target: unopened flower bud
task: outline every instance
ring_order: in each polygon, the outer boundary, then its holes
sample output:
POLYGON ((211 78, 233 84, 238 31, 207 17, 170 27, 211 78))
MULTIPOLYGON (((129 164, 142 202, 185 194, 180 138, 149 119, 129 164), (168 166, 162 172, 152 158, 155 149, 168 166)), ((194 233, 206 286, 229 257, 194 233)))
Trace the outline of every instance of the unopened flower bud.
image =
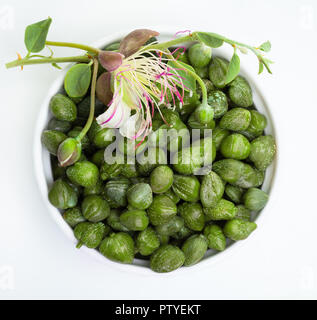
POLYGON ((65 140, 59 145, 57 153, 58 160, 60 164, 60 166, 64 167, 69 166, 75 163, 79 159, 81 155, 81 151, 82 147, 81 146, 81 142, 77 140, 74 138, 68 138, 65 140))
POLYGON ((212 107, 210 105, 206 104, 202 104, 196 108, 195 112, 195 116, 196 120, 202 124, 206 124, 210 123, 213 119, 214 115, 214 111, 212 107))

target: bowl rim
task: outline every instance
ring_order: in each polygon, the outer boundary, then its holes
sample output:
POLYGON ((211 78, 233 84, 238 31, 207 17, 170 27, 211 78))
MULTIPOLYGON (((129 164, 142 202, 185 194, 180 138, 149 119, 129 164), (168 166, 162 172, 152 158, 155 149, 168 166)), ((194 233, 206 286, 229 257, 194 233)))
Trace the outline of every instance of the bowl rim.
MULTIPOLYGON (((34 131, 33 140, 33 170, 41 196, 52 218, 59 227, 74 244, 74 249, 77 242, 74 236, 72 230, 63 219, 58 209, 52 206, 49 201, 47 196, 48 188, 47 184, 48 182, 45 173, 42 154, 43 148, 41 141, 42 130, 47 126, 46 120, 49 112, 49 102, 52 96, 58 92, 62 85, 66 72, 72 64, 70 63, 65 66, 58 77, 53 82, 39 110, 34 131)), ((154 272, 149 268, 147 264, 140 262, 140 264, 123 264, 112 261, 104 257, 96 250, 89 249, 84 246, 79 250, 108 266, 126 272, 132 272, 148 276, 166 276, 189 272, 209 266, 214 265, 229 255, 235 252, 250 241, 239 241, 232 244, 223 251, 211 256, 206 257, 197 264, 187 268, 183 267, 172 272, 163 274, 154 272)), ((245 75, 252 88, 259 96, 263 103, 263 107, 266 111, 271 128, 272 134, 274 136, 277 147, 279 142, 277 131, 275 127, 275 121, 268 103, 264 87, 256 81, 252 75, 245 71, 245 67, 241 66, 240 74, 245 75)), ((96 47, 101 47, 121 39, 132 30, 124 30, 104 37, 91 44, 96 47)), ((278 148, 273 162, 271 165, 271 171, 269 187, 270 199, 274 193, 279 161, 278 162, 278 148)), ((176 27, 157 26, 150 28, 154 30, 160 30, 160 37, 165 37, 170 38, 174 35, 171 31, 176 27)), ((264 219, 269 211, 272 201, 269 201, 266 206, 257 216, 255 220, 258 225, 263 225, 264 219)), ((249 240, 257 236, 257 232, 250 234, 249 240)), ((181 28, 176 29, 181 31, 181 28)))

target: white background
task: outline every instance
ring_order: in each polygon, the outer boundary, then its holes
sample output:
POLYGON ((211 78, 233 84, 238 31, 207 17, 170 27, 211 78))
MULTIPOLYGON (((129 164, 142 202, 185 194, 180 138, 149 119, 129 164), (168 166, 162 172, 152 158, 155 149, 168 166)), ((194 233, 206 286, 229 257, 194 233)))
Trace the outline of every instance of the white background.
MULTIPOLYGON (((316 240, 317 232, 316 143, 317 109, 316 66, 317 6, 315 0, 235 1, 167 0, 153 1, 85 1, 80 0, 64 1, 38 1, 0 0, 0 129, 1 133, 0 180, 0 277, 4 278, 6 270, 11 270, 13 283, 11 288, 0 287, 0 298, 43 298, 152 299, 158 298, 177 299, 242 299, 317 298, 317 259, 316 240), (184 29, 209 31, 216 32, 247 43, 259 44, 269 39, 272 43, 273 76, 261 75, 257 79, 263 87, 278 130, 279 166, 272 197, 265 212, 266 217, 246 244, 216 264, 182 274, 174 273, 166 277, 154 274, 146 277, 100 264, 76 249, 54 222, 43 203, 35 181, 32 163, 32 146, 33 132, 39 108, 53 80, 57 78, 59 71, 47 66, 28 67, 22 72, 16 69, 5 70, 4 62, 15 59, 17 51, 25 54, 23 39, 25 26, 49 16, 54 19, 49 34, 49 40, 69 41, 89 44, 104 36, 120 30, 157 25, 180 26, 184 29), (8 10, 12 15, 8 25, 3 20, 3 14, 8 10)), ((61 50, 57 52, 73 55, 69 50, 61 50)), ((257 66, 255 61, 252 75, 256 74, 257 66)))

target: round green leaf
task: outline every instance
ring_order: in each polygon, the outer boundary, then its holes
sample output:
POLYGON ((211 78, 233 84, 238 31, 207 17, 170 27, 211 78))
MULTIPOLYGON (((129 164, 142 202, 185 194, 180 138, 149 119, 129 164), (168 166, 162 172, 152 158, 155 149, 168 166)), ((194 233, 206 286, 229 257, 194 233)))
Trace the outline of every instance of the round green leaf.
POLYGON ((65 77, 64 84, 65 90, 67 93, 69 97, 76 98, 83 97, 86 93, 90 85, 91 79, 91 69, 90 65, 86 64, 76 64, 69 69, 65 77))
POLYGON ((213 48, 217 48, 223 45, 223 40, 217 35, 212 33, 204 32, 197 32, 197 34, 196 34, 199 40, 200 41, 204 43, 208 46, 213 48))
POLYGON ((27 50, 30 52, 36 53, 41 51, 45 46, 45 43, 49 28, 52 21, 53 20, 49 17, 48 19, 37 22, 28 26, 27 27, 25 31, 25 39, 24 39, 27 50))
POLYGON ((227 84, 234 80, 238 75, 240 70, 240 60, 238 55, 237 55, 235 51, 234 53, 228 67, 228 69, 226 77, 226 84, 227 84))

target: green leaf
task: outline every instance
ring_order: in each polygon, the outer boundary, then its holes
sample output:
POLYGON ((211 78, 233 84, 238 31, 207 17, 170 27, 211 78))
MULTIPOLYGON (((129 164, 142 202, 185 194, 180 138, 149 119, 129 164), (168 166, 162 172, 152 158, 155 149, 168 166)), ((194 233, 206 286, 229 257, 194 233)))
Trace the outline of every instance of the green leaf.
POLYGON ((269 52, 271 49, 271 45, 270 41, 268 41, 264 42, 264 43, 260 45, 259 49, 265 52, 269 52))
POLYGON ((222 46, 223 42, 224 42, 219 35, 213 33, 201 32, 197 32, 196 34, 199 41, 203 42, 205 44, 210 47, 215 48, 222 46))
POLYGON ((30 52, 36 53, 41 51, 45 46, 45 43, 49 28, 52 21, 52 20, 49 16, 49 18, 28 26, 27 27, 25 31, 25 39, 24 39, 27 50, 30 52))
POLYGON ((259 70, 258 74, 261 74, 263 72, 264 66, 262 62, 260 60, 259 65, 259 70))
POLYGON ((178 75, 179 76, 183 78, 179 80, 182 80, 183 84, 186 88, 184 89, 187 91, 196 91, 196 79, 189 74, 186 70, 187 69, 195 73, 195 70, 189 65, 180 61, 177 61, 177 63, 173 61, 169 61, 168 64, 170 67, 174 68, 178 75))
POLYGON ((87 64, 76 64, 69 69, 65 77, 64 84, 64 86, 65 90, 69 97, 74 98, 76 98, 83 97, 86 93, 89 88, 91 80, 91 66, 87 64))
POLYGON ((235 51, 229 64, 225 82, 227 84, 234 80, 237 76, 239 74, 240 68, 240 61, 239 57, 236 53, 236 51, 235 51))
POLYGON ((54 62, 53 64, 52 62, 52 66, 60 70, 62 69, 58 64, 54 62))
POLYGON ((272 70, 271 72, 269 65, 273 63, 274 62, 268 59, 264 58, 263 57, 262 62, 264 65, 264 66, 269 73, 272 74, 272 70))

